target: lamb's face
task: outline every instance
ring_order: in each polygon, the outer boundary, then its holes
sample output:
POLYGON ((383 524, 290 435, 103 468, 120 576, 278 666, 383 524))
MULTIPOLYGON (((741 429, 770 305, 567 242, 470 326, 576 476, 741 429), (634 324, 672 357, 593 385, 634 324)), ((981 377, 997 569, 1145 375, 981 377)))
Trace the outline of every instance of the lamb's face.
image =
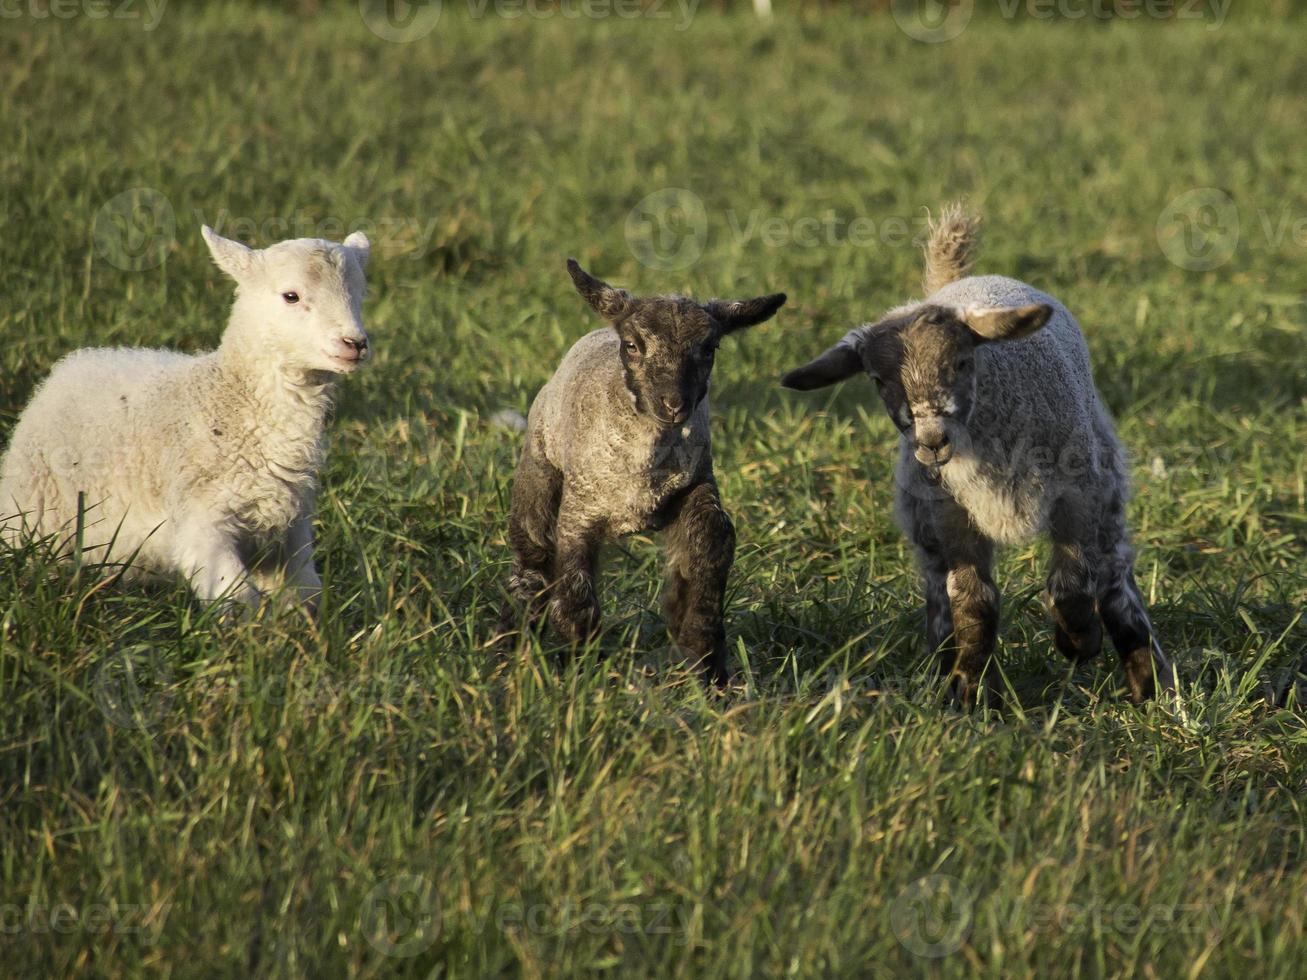
POLYGON ((612 325, 620 339, 620 354, 625 382, 637 411, 651 416, 664 426, 683 424, 706 394, 717 348, 723 335, 722 327, 701 307, 687 299, 674 297, 634 300, 630 314, 612 325))
POLYGON ((567 265, 578 290, 617 333, 624 380, 636 410, 665 426, 683 425, 706 395, 717 348, 724 335, 769 319, 787 299, 783 293, 740 301, 713 300, 703 305, 681 296, 635 298, 590 276, 571 259, 567 265))
POLYGON ((927 306, 915 319, 898 329, 892 342, 888 336, 869 346, 871 362, 867 368, 893 421, 909 442, 918 461, 927 466, 939 467, 951 460, 955 447, 965 439, 975 396, 975 349, 978 339, 951 309, 927 306))
POLYGON ((251 334, 244 338, 290 372, 348 374, 358 370, 370 356, 369 340, 363 324, 362 307, 366 292, 365 267, 369 251, 367 237, 356 232, 342 244, 313 239, 301 239, 279 243, 263 250, 251 250, 204 229, 216 262, 237 281, 241 324, 251 334))
POLYGON ((824 386, 864 370, 873 379, 890 417, 922 465, 936 470, 950 461, 959 445, 965 445, 976 392, 975 350, 979 344, 1020 339, 1045 326, 1053 309, 1043 304, 1004 309, 963 309, 932 305, 919 306, 904 314, 853 331, 809 364, 786 374, 781 383, 801 391, 824 386))

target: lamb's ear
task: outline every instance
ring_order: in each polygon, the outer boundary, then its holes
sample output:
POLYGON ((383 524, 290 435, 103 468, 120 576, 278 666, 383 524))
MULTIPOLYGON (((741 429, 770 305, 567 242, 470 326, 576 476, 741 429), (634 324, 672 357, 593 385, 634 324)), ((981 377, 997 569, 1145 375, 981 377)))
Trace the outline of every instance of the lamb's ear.
POLYGON ((203 237, 217 266, 234 280, 241 281, 249 276, 255 260, 255 251, 240 243, 223 237, 215 232, 211 227, 205 225, 201 227, 203 237))
POLYGON ((1054 313, 1052 307, 1046 304, 1032 304, 1020 307, 972 309, 962 311, 961 319, 976 336, 979 342, 1009 340, 1016 340, 1030 335, 1044 327, 1054 313))
POLYGON ((624 290, 617 289, 594 277, 581 268, 575 259, 569 258, 567 262, 567 268, 577 290, 589 304, 599 315, 612 322, 622 319, 629 311, 632 300, 630 294, 624 290))
POLYGON ((786 294, 780 293, 740 301, 720 300, 713 300, 703 305, 703 309, 715 320, 722 325, 724 333, 728 334, 740 329, 758 324, 772 318, 786 301, 786 294))
POLYGON ((861 330, 855 330, 846 335, 842 340, 802 367, 790 371, 781 378, 781 383, 784 387, 804 391, 824 387, 846 379, 865 370, 861 349, 864 336, 861 330))
POLYGON ((361 267, 366 268, 370 255, 370 241, 363 231, 355 231, 345 238, 343 243, 345 247, 353 251, 361 267))

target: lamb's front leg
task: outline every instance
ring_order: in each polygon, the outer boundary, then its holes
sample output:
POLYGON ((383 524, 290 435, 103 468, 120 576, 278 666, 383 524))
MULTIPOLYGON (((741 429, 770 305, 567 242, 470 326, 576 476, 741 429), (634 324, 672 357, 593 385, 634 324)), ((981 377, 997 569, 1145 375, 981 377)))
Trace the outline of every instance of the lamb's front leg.
POLYGON ((249 572, 239 552, 234 536, 204 517, 190 516, 178 521, 174 546, 174 562, 197 597, 204 602, 221 601, 229 606, 242 605, 248 608, 257 608, 261 598, 259 591, 252 585, 249 572))
POLYGON ((322 583, 315 566, 314 555, 315 544, 312 514, 305 514, 298 518, 288 530, 284 548, 286 585, 295 590, 297 598, 309 611, 315 617, 322 597, 322 583))
POLYGON ((981 679, 995 648, 999 622, 999 594, 992 577, 993 544, 971 527, 967 513, 950 500, 936 509, 934 528, 947 568, 945 581, 953 628, 952 643, 947 645, 941 655, 941 663, 956 681, 958 697, 964 706, 973 706, 977 699, 981 679))
POLYGON ((550 591, 549 614, 550 624, 564 642, 574 646, 585 643, 598 633, 601 613, 595 585, 598 552, 603 536, 603 528, 580 508, 568 500, 565 492, 555 531, 554 579, 550 591))
POLYGON ((728 677, 724 617, 724 599, 729 572, 733 562, 736 538, 732 522, 722 507, 716 483, 711 480, 693 487, 682 499, 667 532, 668 564, 665 605, 667 620, 676 643, 703 671, 707 678, 718 685, 724 684, 728 677))
POLYGON ((528 630, 536 629, 548 605, 554 572, 555 552, 555 527, 558 519, 562 492, 562 474, 528 444, 524 449, 515 475, 511 498, 508 537, 513 553, 513 563, 507 586, 508 596, 501 613, 500 632, 503 636, 513 635, 524 622, 528 630))

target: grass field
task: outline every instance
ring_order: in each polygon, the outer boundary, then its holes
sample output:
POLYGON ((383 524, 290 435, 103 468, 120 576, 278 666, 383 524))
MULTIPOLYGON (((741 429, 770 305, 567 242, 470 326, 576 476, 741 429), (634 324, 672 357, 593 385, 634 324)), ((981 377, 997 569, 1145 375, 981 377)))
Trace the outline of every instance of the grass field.
POLYGON ((404 44, 378 38, 352 3, 301 16, 246 7, 168 7, 151 31, 139 20, 21 16, 0 22, 0 275, 0 446, 39 379, 61 355, 83 344, 215 345, 231 296, 198 235, 202 221, 258 245, 298 234, 373 233, 369 323, 377 358, 342 391, 321 504, 321 562, 330 595, 318 626, 288 614, 223 630, 179 588, 143 595, 29 549, 0 556, 0 961, 10 976, 660 975, 1295 976, 1307 956, 1307 737, 1299 710, 1264 704, 1307 648, 1307 377, 1304 372, 1307 277, 1307 45, 1301 28, 1232 11, 1223 24, 977 18, 952 43, 916 43, 887 16, 780 16, 771 24, 714 11, 649 20, 481 15, 449 0, 435 29, 404 44), (774 379, 856 323, 913 294, 924 209, 962 195, 988 217, 981 270, 1020 276, 1062 298, 1084 325, 1101 389, 1133 458, 1139 577, 1183 686, 1175 705, 1131 708, 1113 658, 1073 671, 1056 655, 1042 602, 1043 546, 1004 554, 1003 711, 963 715, 943 705, 920 638, 920 587, 889 511, 894 432, 865 380, 806 396, 780 390, 774 379), (525 409, 569 344, 595 325, 562 268, 566 255, 635 292, 790 293, 779 318, 723 345, 713 399, 718 480, 740 535, 727 621, 740 678, 719 700, 671 662, 658 604, 658 541, 636 537, 607 552, 603 646, 560 672, 548 646, 503 663, 487 650, 507 563, 506 500, 521 436, 495 416, 525 409))

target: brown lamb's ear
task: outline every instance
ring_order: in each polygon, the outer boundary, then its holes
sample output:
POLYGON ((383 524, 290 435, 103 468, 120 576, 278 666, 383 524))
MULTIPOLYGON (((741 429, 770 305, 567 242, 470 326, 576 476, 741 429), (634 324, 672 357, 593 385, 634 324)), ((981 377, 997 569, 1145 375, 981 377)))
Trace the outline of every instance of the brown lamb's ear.
POLYGON ((740 301, 712 300, 703 305, 703 309, 721 325, 725 334, 763 322, 773 317, 786 300, 786 294, 780 293, 740 301))
POLYGON ((961 319, 976 337, 978 342, 1012 340, 1021 339, 1034 333, 1046 325, 1053 313, 1052 307, 1046 304, 1033 304, 1019 307, 962 310, 961 319))
POLYGON ((619 321, 629 313, 632 301, 630 294, 626 291, 617 289, 589 274, 574 259, 568 258, 567 267, 577 290, 600 316, 611 322, 619 321))
POLYGON ((805 391, 828 386, 858 374, 865 370, 861 349, 864 336, 862 330, 854 330, 807 364, 786 373, 781 379, 782 386, 796 390, 805 391))

